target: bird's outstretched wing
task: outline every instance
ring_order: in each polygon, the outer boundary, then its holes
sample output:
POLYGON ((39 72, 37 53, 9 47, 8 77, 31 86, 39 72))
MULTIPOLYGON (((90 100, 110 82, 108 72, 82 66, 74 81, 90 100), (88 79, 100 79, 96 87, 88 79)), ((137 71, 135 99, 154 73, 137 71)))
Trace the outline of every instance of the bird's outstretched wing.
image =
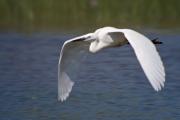
POLYGON ((72 76, 77 74, 78 66, 78 65, 86 54, 84 53, 88 52, 88 50, 90 42, 91 33, 78 37, 69 40, 64 43, 61 50, 60 55, 58 67, 58 100, 64 101, 68 97, 70 92, 71 92, 74 82, 71 79, 72 76))
POLYGON ((117 37, 119 33, 120 37, 121 37, 125 37, 131 45, 133 48, 137 57, 137 58, 149 81, 155 90, 157 91, 161 90, 162 87, 164 87, 165 77, 165 70, 161 59, 155 47, 152 42, 148 38, 141 34, 135 31, 128 29, 116 29, 108 34, 112 36, 113 37, 117 37), (124 35, 122 36, 122 32, 124 35))

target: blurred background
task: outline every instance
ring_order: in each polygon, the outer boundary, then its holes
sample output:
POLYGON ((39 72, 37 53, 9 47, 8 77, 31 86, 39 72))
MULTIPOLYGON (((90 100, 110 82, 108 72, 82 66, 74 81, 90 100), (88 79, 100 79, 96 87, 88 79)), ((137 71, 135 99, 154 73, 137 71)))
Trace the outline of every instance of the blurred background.
POLYGON ((0 0, 0 120, 98 120, 180 120, 180 55, 180 0, 0 0), (119 48, 107 49, 96 54, 88 54, 87 59, 80 63, 82 68, 74 74, 79 75, 75 78, 71 78, 75 83, 69 98, 63 104, 57 100, 57 68, 61 47, 65 41, 72 38, 86 33, 95 31, 96 29, 105 26, 111 26, 121 28, 131 28, 145 35, 150 39, 158 38, 164 44, 156 46, 164 63, 166 74, 165 88, 159 92, 155 92, 149 83, 137 60, 133 50, 130 45, 126 45, 119 48))
POLYGON ((0 30, 8 30, 27 31, 31 31, 46 30, 44 31, 71 29, 96 28, 104 26, 114 26, 122 28, 131 27, 143 28, 147 27, 154 28, 178 28, 180 25, 180 0, 153 0, 149 1, 145 0, 112 0, 114 1, 106 0, 35 0, 37 1, 31 0, 0 0, 0 30))

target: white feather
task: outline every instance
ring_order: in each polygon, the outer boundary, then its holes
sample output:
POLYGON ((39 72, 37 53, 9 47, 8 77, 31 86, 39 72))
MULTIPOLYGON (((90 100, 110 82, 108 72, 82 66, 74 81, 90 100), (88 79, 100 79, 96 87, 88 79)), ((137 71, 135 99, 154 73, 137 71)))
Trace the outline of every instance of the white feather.
POLYGON ((161 59, 154 45, 148 38, 141 34, 133 30, 127 29, 119 29, 111 27, 105 27, 97 30, 93 33, 91 33, 66 41, 63 46, 61 50, 58 68, 58 99, 62 101, 66 100, 70 93, 74 84, 74 83, 71 79, 73 75, 77 75, 77 70, 78 66, 81 61, 82 57, 87 54, 87 52, 95 53, 105 48, 121 46, 128 43, 129 42, 133 48, 142 68, 149 81, 154 89, 157 91, 161 90, 164 86, 165 78, 165 70, 161 59))
POLYGON ((74 84, 74 83, 71 79, 72 77, 77 75, 77 71, 80 63, 81 63, 81 61, 86 54, 84 54, 88 51, 88 47, 90 43, 88 41, 87 42, 85 38, 88 38, 91 34, 92 33, 88 34, 78 37, 69 40, 64 43, 62 48, 61 50, 59 62, 58 67, 58 100, 64 101, 69 95, 69 94, 71 91, 74 84))
POLYGON ((125 34, 125 36, 133 48, 137 57, 138 61, 139 59, 140 64, 144 71, 148 79, 155 90, 157 91, 161 90, 162 87, 164 87, 165 77, 165 70, 161 59, 154 45, 148 38, 141 34, 135 31, 127 29, 123 29, 125 30, 119 30, 125 34))

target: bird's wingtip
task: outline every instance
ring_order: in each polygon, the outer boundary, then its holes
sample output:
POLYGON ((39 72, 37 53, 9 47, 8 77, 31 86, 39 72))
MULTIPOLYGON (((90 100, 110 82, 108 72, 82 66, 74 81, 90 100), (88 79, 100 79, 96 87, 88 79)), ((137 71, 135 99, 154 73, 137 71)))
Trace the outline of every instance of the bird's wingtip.
POLYGON ((64 72, 63 72, 61 77, 59 81, 58 92, 58 101, 62 101, 61 102, 65 101, 68 97, 71 91, 74 84, 74 82, 70 80, 69 76, 64 72))

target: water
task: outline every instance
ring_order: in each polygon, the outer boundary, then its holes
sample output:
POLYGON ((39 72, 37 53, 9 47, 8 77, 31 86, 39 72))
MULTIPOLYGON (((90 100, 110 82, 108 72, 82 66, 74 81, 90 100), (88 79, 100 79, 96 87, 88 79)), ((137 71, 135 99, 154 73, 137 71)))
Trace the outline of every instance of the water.
POLYGON ((165 64, 167 76, 166 78, 165 89, 158 93, 154 91, 145 76, 139 64, 131 47, 127 45, 123 47, 114 49, 108 49, 101 52, 96 55, 89 55, 87 60, 85 61, 86 67, 81 70, 78 77, 75 81, 76 82, 70 97, 63 103, 57 101, 57 67, 59 56, 59 51, 64 41, 74 36, 75 35, 63 35, 40 33, 36 33, 32 35, 27 35, 12 33, 1 33, 0 36, 0 119, 3 120, 79 120, 91 120, 95 119, 102 120, 169 120, 180 120, 180 53, 180 34, 147 34, 151 38, 158 36, 158 38, 165 43, 157 47, 165 64))

